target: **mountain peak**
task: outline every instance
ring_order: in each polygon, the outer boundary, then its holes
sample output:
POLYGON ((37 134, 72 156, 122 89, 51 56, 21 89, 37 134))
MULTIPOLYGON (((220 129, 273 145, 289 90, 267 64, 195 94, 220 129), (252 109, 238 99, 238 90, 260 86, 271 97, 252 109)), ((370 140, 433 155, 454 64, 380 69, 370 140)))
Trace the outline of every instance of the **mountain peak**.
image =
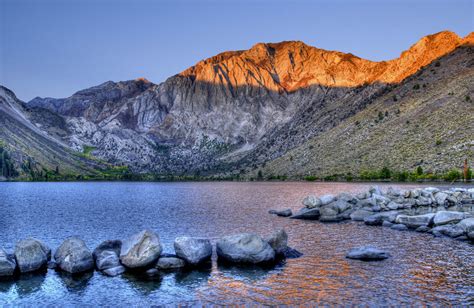
POLYGON ((401 53, 400 57, 389 61, 375 62, 360 58, 352 54, 335 51, 330 51, 310 46, 300 41, 284 41, 276 43, 259 43, 244 51, 229 51, 199 62, 194 66, 184 71, 179 75, 190 77, 194 80, 213 84, 220 84, 230 87, 246 86, 257 87, 264 87, 269 90, 281 92, 291 92, 308 86, 317 85, 337 87, 353 87, 375 82, 388 83, 398 83, 432 61, 452 51, 465 41, 473 40, 472 35, 463 39, 453 32, 449 31, 443 31, 422 38, 407 50, 401 53))

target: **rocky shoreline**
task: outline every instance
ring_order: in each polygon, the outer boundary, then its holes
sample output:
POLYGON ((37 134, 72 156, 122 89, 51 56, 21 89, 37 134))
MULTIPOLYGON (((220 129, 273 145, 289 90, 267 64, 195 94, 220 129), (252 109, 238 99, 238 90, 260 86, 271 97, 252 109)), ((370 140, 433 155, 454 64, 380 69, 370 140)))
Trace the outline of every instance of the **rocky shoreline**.
POLYGON ((403 191, 389 187, 384 193, 379 187, 375 186, 364 192, 354 195, 347 193, 342 193, 336 196, 332 195, 324 195, 319 197, 312 195, 305 197, 302 202, 304 207, 294 215, 290 209, 278 210, 272 210, 268 213, 295 219, 318 220, 322 222, 338 222, 346 220, 362 221, 367 225, 389 227, 399 231, 413 230, 419 232, 431 233, 435 236, 445 236, 460 240, 470 241, 474 242, 474 188, 452 188, 448 190, 442 190, 432 187, 412 189, 403 191))
MULTIPOLYGON (((175 254, 163 253, 159 235, 151 230, 144 230, 123 241, 119 240, 105 240, 91 252, 83 240, 78 237, 66 238, 53 255, 51 249, 38 239, 28 238, 17 242, 13 253, 8 253, 0 247, 0 278, 7 279, 27 273, 42 271, 49 269, 74 274, 89 272, 95 269, 108 276, 122 275, 125 271, 144 273, 149 276, 154 276, 161 272, 203 267, 209 267, 214 248, 209 239, 183 236, 175 239, 174 244, 175 254)), ((266 239, 254 233, 244 233, 226 236, 219 239, 216 244, 217 261, 221 263, 244 264, 273 264, 285 258, 297 258, 303 254, 287 246, 288 236, 284 230, 279 230, 266 239)))

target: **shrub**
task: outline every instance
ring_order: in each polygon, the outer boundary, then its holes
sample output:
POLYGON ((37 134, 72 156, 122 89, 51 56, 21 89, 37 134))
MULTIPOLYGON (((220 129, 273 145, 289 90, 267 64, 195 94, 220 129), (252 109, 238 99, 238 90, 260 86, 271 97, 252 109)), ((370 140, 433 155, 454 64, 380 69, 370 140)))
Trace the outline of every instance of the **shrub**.
POLYGON ((382 119, 383 121, 384 115, 382 111, 379 111, 378 115, 378 119, 381 121, 382 119))
POLYGON ((468 94, 465 98, 465 99, 467 102, 471 100, 470 96, 468 94))
POLYGON ((437 146, 442 144, 442 141, 438 139, 437 139, 435 144, 437 145, 437 146))
POLYGON ((309 175, 311 176, 307 176, 303 178, 307 181, 313 181, 317 180, 317 177, 315 176, 309 175))
POLYGON ((413 87, 414 90, 419 90, 420 89, 420 85, 419 84, 415 84, 413 87))
POLYGON ((423 168, 420 166, 419 165, 416 169, 416 175, 419 176, 423 175, 423 168))
POLYGON ((380 170, 379 178, 380 177, 382 179, 390 179, 391 177, 391 172, 389 168, 385 166, 380 170))
POLYGON ((461 179, 462 177, 461 173, 457 170, 455 169, 453 169, 449 171, 443 176, 444 180, 452 182, 453 181, 458 180, 456 179, 461 179))
POLYGON ((409 177, 409 173, 406 171, 401 171, 403 172, 399 172, 395 173, 394 178, 396 181, 403 182, 407 181, 407 180, 409 177))

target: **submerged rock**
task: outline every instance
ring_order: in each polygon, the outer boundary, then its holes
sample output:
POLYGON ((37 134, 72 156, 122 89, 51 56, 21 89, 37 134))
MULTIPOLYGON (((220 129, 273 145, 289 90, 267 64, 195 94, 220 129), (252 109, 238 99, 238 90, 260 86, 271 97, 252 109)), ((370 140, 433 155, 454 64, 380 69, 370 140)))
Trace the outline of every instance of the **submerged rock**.
POLYGON ((56 252, 54 256, 56 262, 61 270, 74 274, 91 270, 94 268, 94 262, 92 254, 86 245, 84 241, 77 237, 70 237, 63 242, 60 246, 56 252))
POLYGON ((428 232, 432 229, 426 226, 421 226, 415 229, 417 230, 414 231, 424 233, 427 232, 428 232))
POLYGON ((125 271, 125 267, 121 265, 114 267, 103 270, 103 273, 108 276, 112 277, 120 275, 124 273, 125 271))
POLYGON ((295 219, 315 220, 317 220, 320 216, 320 212, 319 208, 314 208, 310 209, 306 208, 302 208, 300 211, 290 217, 290 218, 295 219))
POLYGON ((364 246, 362 247, 354 248, 350 250, 346 257, 352 259, 356 259, 364 261, 371 261, 382 260, 387 259, 391 255, 387 252, 379 249, 372 246, 364 246))
POLYGON ((258 235, 249 233, 243 233, 234 235, 226 236, 217 241, 216 248, 218 257, 228 262, 241 263, 250 263, 255 264, 267 262, 274 260, 275 256, 275 252, 269 244, 258 235))
POLYGON ((211 258, 212 254, 212 246, 209 240, 203 238, 181 237, 177 237, 174 242, 174 248, 177 256, 183 259, 188 263, 192 265, 196 265, 203 262, 207 261, 211 258))
POLYGON ((288 236, 285 230, 281 229, 272 234, 270 238, 266 240, 273 249, 277 255, 281 255, 282 254, 287 250, 287 246, 288 236))
POLYGON ((33 238, 28 238, 20 241, 16 244, 14 253, 17 265, 22 273, 30 272, 38 270, 46 267, 48 261, 51 255, 51 251, 48 247, 38 240, 33 238))
POLYGON ((182 268, 186 266, 186 262, 182 259, 177 257, 160 257, 155 267, 160 270, 169 270, 182 268))
POLYGON ((150 266, 157 261, 162 251, 162 248, 159 237, 156 233, 150 230, 144 230, 132 236, 123 242, 120 252, 120 260, 122 264, 129 268, 138 268, 150 266))
POLYGON ((292 214, 292 210, 290 209, 286 209, 282 210, 270 210, 269 212, 270 214, 274 214, 281 217, 290 217, 292 214))
POLYGON ((401 231, 407 231, 408 229, 408 227, 406 225, 402 224, 393 224, 391 227, 391 229, 401 231))
POLYGON ((298 257, 304 256, 302 255, 304 254, 299 251, 290 247, 287 247, 285 251, 282 254, 283 257, 289 259, 300 258, 298 257))
POLYGON ((16 263, 15 258, 5 252, 6 251, 1 248, 0 249, 0 277, 4 277, 13 276, 14 273, 16 268, 16 263))

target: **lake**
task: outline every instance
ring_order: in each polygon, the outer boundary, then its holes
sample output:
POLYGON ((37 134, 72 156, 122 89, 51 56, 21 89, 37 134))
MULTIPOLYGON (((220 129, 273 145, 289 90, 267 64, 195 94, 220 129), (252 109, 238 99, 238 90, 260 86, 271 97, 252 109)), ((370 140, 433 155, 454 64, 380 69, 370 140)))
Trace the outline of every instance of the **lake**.
MULTIPOLYGON (((38 238, 55 250, 67 236, 77 235, 84 239, 91 251, 105 239, 123 239, 146 228, 155 230, 160 236, 165 252, 173 253, 173 241, 177 236, 186 235, 210 238, 214 243, 221 236, 241 232, 254 232, 267 237, 276 229, 284 228, 289 236, 289 245, 305 254, 300 258, 287 260, 271 268, 219 266, 213 259, 212 268, 200 270, 171 273, 147 279, 128 274, 111 278, 96 272, 72 278, 50 270, 45 274, 23 275, 17 281, 0 281, 0 305, 43 306, 85 305, 144 306, 163 304, 200 305, 204 304, 291 305, 313 304, 340 305, 356 305, 361 304, 383 306, 412 305, 474 305, 474 244, 412 232, 402 232, 380 227, 373 227, 350 221, 334 224, 289 219, 267 214, 270 209, 291 208, 295 211, 302 207, 301 200, 308 194, 355 192, 366 190, 372 185, 356 183, 263 182, 250 183, 228 182, 186 182, 164 183, 120 182, 72 182, 68 183, 0 183, 0 245, 8 251, 12 251, 16 241, 31 236, 38 238), (344 258, 347 251, 354 246, 372 244, 389 251, 393 257, 381 262, 363 262, 344 258)), ((399 187, 418 187, 421 185, 391 185, 399 187)))

